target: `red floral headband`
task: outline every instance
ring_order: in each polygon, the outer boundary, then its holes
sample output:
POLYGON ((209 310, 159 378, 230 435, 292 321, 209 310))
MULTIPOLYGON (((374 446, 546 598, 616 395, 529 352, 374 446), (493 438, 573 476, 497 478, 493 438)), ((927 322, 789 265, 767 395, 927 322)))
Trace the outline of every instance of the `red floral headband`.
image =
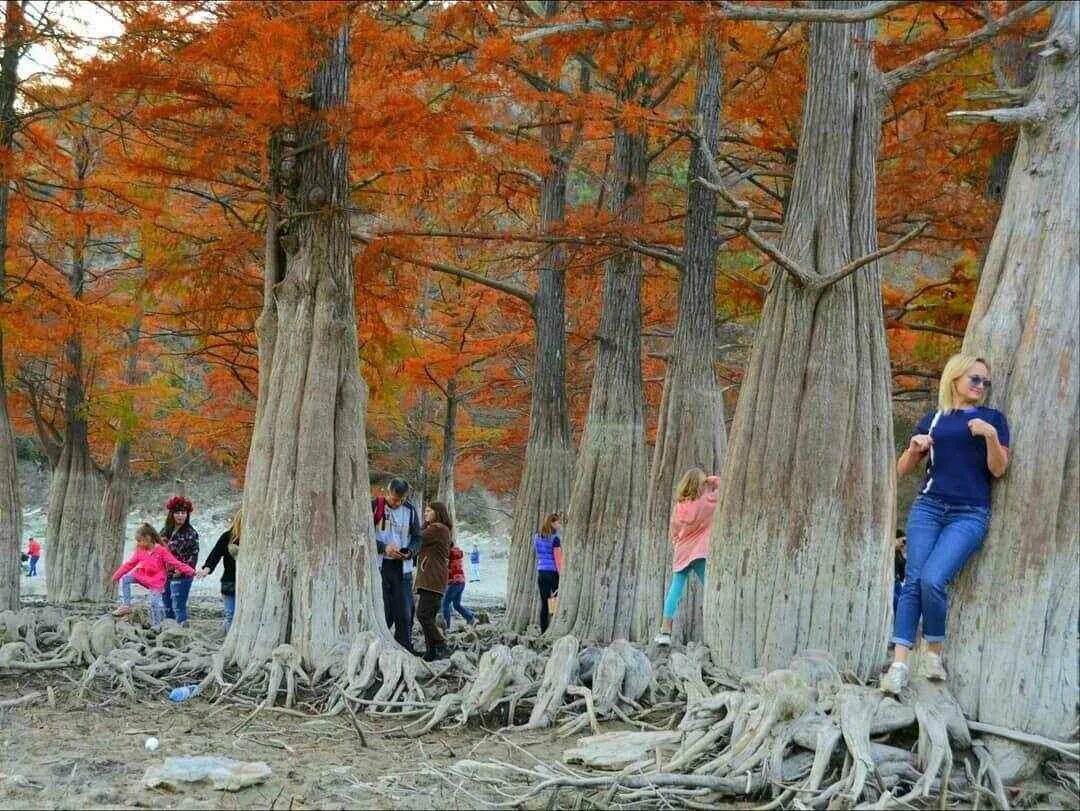
POLYGON ((185 497, 181 496, 174 496, 167 501, 165 506, 169 513, 180 511, 188 512, 189 514, 193 512, 193 503, 185 497))

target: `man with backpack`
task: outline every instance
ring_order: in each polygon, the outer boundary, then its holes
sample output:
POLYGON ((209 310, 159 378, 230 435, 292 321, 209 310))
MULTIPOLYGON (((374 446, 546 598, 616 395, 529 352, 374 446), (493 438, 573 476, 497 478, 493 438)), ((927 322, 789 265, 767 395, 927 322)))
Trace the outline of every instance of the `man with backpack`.
POLYGON ((387 485, 385 497, 379 496, 372 501, 377 551, 381 558, 380 566, 386 623, 394 632, 395 640, 412 653, 413 601, 413 577, 415 561, 419 553, 421 542, 420 520, 417 511, 408 499, 409 485, 404 479, 394 478, 387 485))

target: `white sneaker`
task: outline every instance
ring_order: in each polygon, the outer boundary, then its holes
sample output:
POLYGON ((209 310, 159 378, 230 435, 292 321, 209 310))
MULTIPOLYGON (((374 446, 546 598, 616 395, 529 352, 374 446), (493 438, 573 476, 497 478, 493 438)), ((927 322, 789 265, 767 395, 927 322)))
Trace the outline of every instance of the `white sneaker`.
POLYGON ((880 684, 880 688, 883 692, 895 695, 899 694, 909 682, 910 678, 910 671, 908 665, 902 662, 894 662, 881 680, 880 684))
POLYGON ((663 647, 671 647, 671 637, 670 633, 662 632, 656 636, 654 641, 656 645, 663 647))
POLYGON ((947 675, 939 655, 927 650, 920 653, 920 672, 922 676, 929 680, 936 681, 946 681, 947 675))

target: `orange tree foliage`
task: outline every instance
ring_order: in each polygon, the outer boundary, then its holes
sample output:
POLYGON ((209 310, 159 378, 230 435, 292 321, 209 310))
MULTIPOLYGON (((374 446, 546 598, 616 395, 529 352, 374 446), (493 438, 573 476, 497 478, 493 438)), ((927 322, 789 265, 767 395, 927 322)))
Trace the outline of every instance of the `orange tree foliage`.
MULTIPOLYGON (((696 60, 700 36, 717 6, 686 2, 588 2, 564 4, 547 20, 539 3, 491 2, 432 4, 126 2, 113 6, 127 30, 90 62, 71 68, 73 88, 83 95, 91 120, 104 149, 92 211, 71 218, 69 204, 54 206, 48 227, 61 247, 78 221, 124 245, 124 259, 96 282, 92 300, 75 307, 55 274, 22 251, 16 307, 42 307, 42 322, 17 331, 23 355, 59 367, 51 338, 84 329, 95 360, 96 403, 108 413, 126 332, 136 310, 143 312, 139 423, 156 444, 149 456, 167 460, 194 449, 242 474, 257 382, 254 327, 261 305, 266 212, 268 144, 275 131, 288 143, 324 33, 348 12, 352 27, 352 101, 331 128, 351 149, 361 367, 370 387, 369 430, 374 470, 406 472, 425 441, 432 470, 440 459, 437 398, 449 379, 460 375, 471 395, 463 417, 461 483, 512 488, 527 429, 531 326, 524 302, 432 268, 456 268, 531 292, 546 238, 563 240, 567 249, 567 381, 572 420, 578 428, 588 400, 602 260, 614 250, 644 250, 647 279, 643 299, 647 400, 655 409, 673 322, 677 272, 668 260, 682 246, 696 60), (630 232, 614 227, 604 209, 605 180, 617 115, 642 124, 648 133, 651 159, 643 226, 630 232), (540 127, 554 122, 574 145, 565 222, 552 234, 539 236, 539 178, 548 168, 540 127), (647 90, 620 104, 612 95, 631 70, 648 73, 647 90), (567 23, 560 34, 532 38, 531 30, 567 23)), ((901 89, 886 110, 879 176, 879 226, 884 244, 925 218, 934 225, 908 252, 889 258, 884 302, 898 390, 923 389, 964 326, 974 287, 975 258, 991 231, 996 208, 984 193, 989 162, 1006 146, 993 128, 949 123, 944 113, 964 106, 965 94, 995 86, 989 49, 982 48, 901 89)), ((794 23, 720 22, 724 64, 722 169, 754 207, 759 230, 780 229, 798 143, 805 75, 805 27, 794 23)), ((723 346, 719 370, 736 396, 743 356, 768 284, 768 265, 735 234, 736 219, 725 214, 716 305, 723 346)), ((1006 10, 1002 2, 910 4, 880 22, 875 48, 885 70, 963 36, 1006 10)), ((34 130, 42 146, 22 171, 56 179, 71 174, 57 140, 60 121, 34 130)), ((34 245, 34 218, 46 218, 48 205, 25 194, 13 213, 22 246, 34 245)), ((104 414, 97 429, 104 442, 117 419, 104 414)))

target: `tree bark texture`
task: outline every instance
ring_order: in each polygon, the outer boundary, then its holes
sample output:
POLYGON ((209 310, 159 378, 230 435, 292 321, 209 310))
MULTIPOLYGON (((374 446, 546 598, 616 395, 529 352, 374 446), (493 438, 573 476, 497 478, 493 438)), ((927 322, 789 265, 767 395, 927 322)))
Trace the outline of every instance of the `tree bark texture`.
MULTIPOLYGON (((3 359, 3 328, 0 322, 0 610, 18 610, 20 606, 20 582, 21 508, 17 476, 15 439, 7 407, 7 390, 3 359)), ((0 148, 6 156, 13 147, 16 122, 14 105, 18 82, 18 67, 22 38, 22 8, 18 0, 7 0, 5 7, 3 51, 0 55, 0 148)), ((6 285, 6 253, 8 242, 8 225, 10 182, 7 171, 10 161, 0 162, 0 296, 6 285)))
MULTIPOLYGON (((130 506, 131 488, 131 425, 121 425, 108 470, 98 519, 96 545, 101 551, 103 567, 103 589, 106 597, 114 597, 116 590, 116 585, 109 576, 122 564, 127 520, 130 506)), ((124 375, 124 383, 129 387, 135 386, 138 378, 138 344, 141 319, 137 319, 128 332, 129 346, 124 375)), ((129 402, 129 407, 133 407, 133 402, 129 402)))
MULTIPOLYGON (((717 656, 736 667, 782 667, 798 652, 811 647, 830 651, 842 666, 866 678, 875 670, 886 644, 894 506, 894 484, 890 384, 877 263, 871 263, 829 287, 813 290, 776 269, 735 414, 712 535, 706 581, 706 639, 717 656)), ((869 23, 811 25, 806 98, 799 151, 780 248, 816 276, 828 273, 876 249, 875 162, 880 131, 882 94, 876 92, 869 23)))
MULTIPOLYGON (((710 474, 719 474, 727 441, 722 388, 716 373, 716 307, 717 193, 692 180, 707 174, 707 164, 699 144, 691 152, 682 273, 680 279, 678 313, 661 402, 649 479, 643 544, 638 563, 638 599, 632 638, 644 642, 659 628, 663 599, 672 575, 672 547, 668 533, 675 484, 685 471, 698 466, 710 474)), ((708 147, 715 155, 719 143, 722 79, 721 51, 714 32, 707 32, 702 39, 694 113, 703 129, 708 147)), ((694 577, 673 626, 673 636, 678 641, 702 638, 702 591, 694 577)))
POLYGON ((1080 600, 1080 328, 1076 311, 1080 295, 1080 203, 1080 148, 1078 112, 1078 61, 1075 45, 1080 39, 1080 5, 1065 3, 1057 5, 1049 40, 1071 40, 1072 49, 1043 60, 1038 69, 1033 102, 1045 105, 1046 119, 1020 130, 1000 218, 988 251, 964 342, 964 350, 989 360, 994 384, 990 404, 1006 413, 1011 429, 1011 464, 1005 476, 993 487, 991 525, 983 546, 958 579, 952 599, 948 648, 951 684, 966 713, 981 721, 1066 740, 1077 728, 1078 604, 1080 600))
MULTIPOLYGON (((530 425, 523 468, 513 513, 508 570, 506 624, 520 633, 531 623, 538 624, 540 606, 533 536, 549 513, 565 511, 569 504, 574 455, 566 394, 565 273, 567 256, 564 244, 553 243, 544 248, 533 309, 535 328, 535 368, 531 394, 530 425)), ((558 123, 541 127, 541 140, 548 152, 550 163, 542 178, 540 192, 539 232, 543 234, 558 228, 565 218, 567 179, 571 152, 563 143, 558 123)))
MULTIPOLYGON (((634 615, 638 573, 638 556, 645 511, 648 465, 644 434, 645 424, 643 384, 641 368, 641 321, 640 298, 643 270, 639 255, 620 251, 605 261, 601 316, 590 400, 573 483, 564 543, 565 569, 560 584, 558 613, 548 632, 555 637, 570 633, 583 640, 605 643, 629 636, 634 615)), ((642 223, 644 212, 643 192, 646 176, 646 139, 643 131, 632 132, 616 124, 608 209, 620 228, 642 223)))
POLYGON ((440 478, 437 498, 446 506, 453 524, 455 537, 457 524, 455 501, 455 466, 457 451, 456 428, 459 401, 457 393, 457 380, 451 379, 446 386, 443 431, 443 445, 440 478))
MULTIPOLYGON (((100 476, 91 459, 87 416, 88 404, 84 382, 83 341, 78 327, 64 343, 65 375, 65 429, 63 447, 51 477, 46 540, 46 585, 50 601, 63 603, 102 600, 105 594, 104 562, 97 532, 101 495, 100 476)), ((79 301, 83 297, 87 274, 86 244, 89 233, 88 224, 74 240, 68 277, 69 289, 73 299, 79 301)), ((85 210, 85 192, 81 185, 89 175, 92 152, 88 143, 82 139, 74 147, 77 187, 72 198, 76 213, 85 210)))
MULTIPOLYGON (((259 397, 244 490, 245 531, 239 558, 237 614, 226 641, 225 657, 242 667, 266 661, 276 646, 289 642, 310 667, 328 664, 334 644, 368 628, 386 636, 374 550, 364 423, 366 390, 359 372, 352 261, 349 248, 347 147, 320 120, 298 130, 295 164, 279 166, 283 136, 270 138, 271 202, 268 224, 264 309, 257 326, 260 356, 259 397), (283 232, 274 197, 288 177, 292 177, 289 228, 283 232)), ((313 78, 311 103, 314 117, 346 103, 349 83, 347 23, 328 41, 328 52, 313 78)))

